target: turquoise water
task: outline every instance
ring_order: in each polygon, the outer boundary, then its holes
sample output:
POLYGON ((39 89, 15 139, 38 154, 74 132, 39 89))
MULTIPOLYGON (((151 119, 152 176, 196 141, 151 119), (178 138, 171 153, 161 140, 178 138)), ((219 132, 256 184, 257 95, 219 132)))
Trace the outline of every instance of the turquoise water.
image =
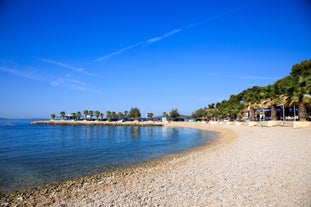
POLYGON ((36 185, 53 181, 59 181, 71 178, 97 173, 111 169, 111 167, 118 167, 141 162, 171 154, 185 151, 211 141, 212 136, 206 132, 194 129, 161 127, 125 127, 91 126, 62 126, 30 125, 31 120, 0 120, 0 189, 5 190, 27 185, 36 185))

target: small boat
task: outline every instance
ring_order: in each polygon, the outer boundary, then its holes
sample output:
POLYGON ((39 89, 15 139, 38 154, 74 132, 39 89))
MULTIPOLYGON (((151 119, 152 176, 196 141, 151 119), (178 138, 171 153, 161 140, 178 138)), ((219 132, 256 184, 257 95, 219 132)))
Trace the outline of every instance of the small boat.
POLYGON ((1 125, 4 126, 14 126, 16 125, 8 122, 5 123, 1 125))

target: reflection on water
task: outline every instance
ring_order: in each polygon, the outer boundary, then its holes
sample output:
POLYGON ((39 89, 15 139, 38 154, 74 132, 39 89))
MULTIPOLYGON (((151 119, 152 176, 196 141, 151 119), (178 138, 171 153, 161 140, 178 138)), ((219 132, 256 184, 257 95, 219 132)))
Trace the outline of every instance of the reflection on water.
POLYGON ((200 145, 209 141, 211 137, 204 132, 194 129, 158 127, 153 127, 87 126, 51 126, 29 125, 30 121, 15 121, 13 126, 0 125, 0 189, 6 189, 18 186, 66 179, 96 173, 103 171, 108 170, 113 166, 120 166, 144 161, 189 149, 200 145))

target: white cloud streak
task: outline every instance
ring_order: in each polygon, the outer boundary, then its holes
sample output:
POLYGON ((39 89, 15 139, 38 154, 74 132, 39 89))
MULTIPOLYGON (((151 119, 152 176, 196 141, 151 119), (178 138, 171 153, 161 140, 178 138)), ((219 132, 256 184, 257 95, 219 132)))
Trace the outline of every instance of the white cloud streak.
POLYGON ((145 41, 139 42, 129 46, 123 48, 117 51, 111 53, 107 55, 101 57, 95 60, 96 61, 98 62, 101 61, 108 59, 114 56, 119 55, 129 50, 133 49, 137 47, 149 45, 162 40, 177 33, 183 31, 180 29, 175 29, 171 31, 166 33, 163 35, 156 37, 151 38, 145 41))
POLYGON ((182 29, 175 29, 171 31, 164 34, 164 35, 157 37, 152 38, 146 41, 147 44, 151 44, 162 40, 171 36, 182 31, 182 29))
POLYGON ((40 79, 34 71, 23 71, 11 68, 4 67, 0 67, 0 71, 12 74, 13 75, 29 79, 34 80, 40 80, 40 79))
POLYGON ((74 71, 79 72, 83 72, 84 70, 83 68, 77 67, 72 66, 61 62, 47 59, 43 58, 39 59, 44 62, 60 66, 74 71))
POLYGON ((47 63, 59 66, 76 72, 84 74, 90 76, 99 78, 103 78, 102 76, 92 73, 85 71, 83 68, 79 67, 75 67, 71 65, 63 63, 58 61, 42 58, 40 60, 47 63))
POLYGON ((49 83, 54 87, 61 87, 68 88, 72 90, 80 91, 84 91, 96 93, 101 93, 103 92, 95 89, 90 88, 88 84, 84 82, 79 81, 71 78, 71 74, 67 74, 62 77, 52 81, 49 83))
POLYGON ((174 29, 168 32, 163 35, 151 38, 147 40, 133 44, 111 53, 101 57, 95 60, 95 61, 99 62, 121 54, 127 51, 141 46, 153 44, 153 43, 161 41, 167 38, 183 31, 189 29, 203 25, 220 18, 226 16, 231 13, 239 11, 247 8, 251 6, 246 6, 244 7, 240 7, 232 10, 209 18, 202 21, 193 23, 181 28, 174 29))
MULTIPOLYGON (((96 93, 102 93, 101 91, 94 89, 90 88, 88 84, 71 78, 71 74, 66 74, 66 75, 62 77, 55 80, 49 81, 52 86, 55 87, 63 87, 68 88, 72 90, 83 91, 93 92, 96 93)), ((47 82, 46 78, 44 78, 34 70, 27 70, 29 71, 23 70, 19 70, 11 68, 3 67, 0 66, 0 71, 11 74, 12 75, 32 80, 38 81, 42 81, 47 82)))
POLYGON ((99 58, 94 61, 99 62, 110 58, 114 56, 119 55, 129 50, 142 46, 147 46, 156 42, 160 41, 173 35, 177 33, 182 31, 182 29, 175 29, 171 31, 166 33, 163 35, 156 37, 151 38, 145 41, 139 42, 129 46, 123 48, 119 50, 106 55, 99 58))

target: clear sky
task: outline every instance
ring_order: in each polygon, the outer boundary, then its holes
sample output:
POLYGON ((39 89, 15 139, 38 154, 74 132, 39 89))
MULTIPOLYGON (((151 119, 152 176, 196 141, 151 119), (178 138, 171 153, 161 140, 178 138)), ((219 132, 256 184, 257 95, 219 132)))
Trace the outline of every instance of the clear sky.
POLYGON ((49 118, 51 113, 59 114, 60 110, 68 113, 86 110, 98 110, 104 113, 108 110, 118 112, 128 110, 132 107, 138 107, 143 115, 147 112, 153 112, 156 116, 175 108, 182 114, 190 114, 197 109, 229 98, 230 94, 236 94, 249 87, 271 84, 290 73, 292 65, 311 58, 311 0, 305 0, 187 0, 134 0, 130 1, 108 0, 0 0, 0 84, 1 88, 0 117, 13 118, 49 118))

